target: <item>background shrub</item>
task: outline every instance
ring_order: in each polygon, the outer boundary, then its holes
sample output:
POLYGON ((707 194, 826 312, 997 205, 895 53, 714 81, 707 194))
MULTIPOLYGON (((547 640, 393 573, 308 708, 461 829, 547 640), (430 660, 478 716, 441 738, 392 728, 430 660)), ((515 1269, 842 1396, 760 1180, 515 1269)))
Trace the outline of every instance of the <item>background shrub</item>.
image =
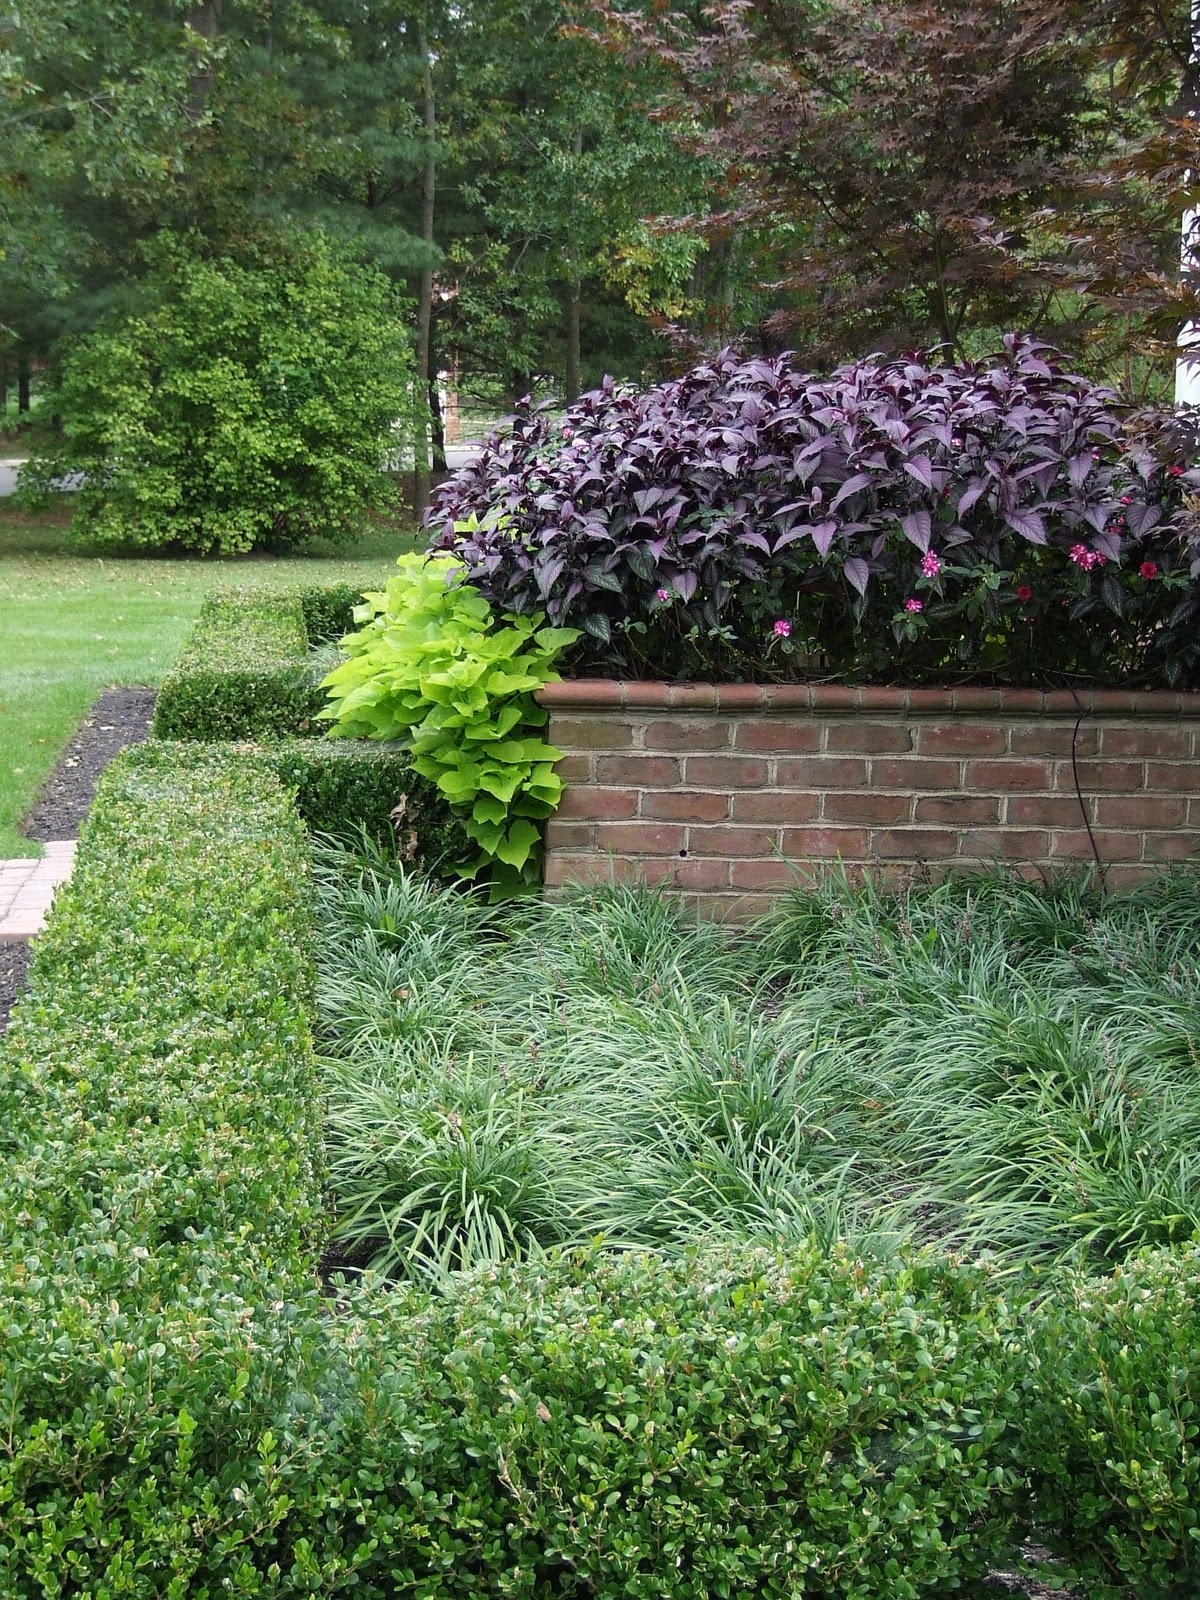
POLYGON ((916 360, 865 360, 820 379, 793 369, 788 358, 740 362, 728 352, 683 377, 636 394, 607 384, 571 407, 561 422, 528 410, 439 492, 430 519, 435 545, 464 561, 469 579, 498 609, 545 612, 554 623, 582 626, 591 641, 570 659, 571 669, 639 676, 792 676, 816 669, 888 680, 972 676, 1017 683, 1199 681, 1200 548, 1181 520, 1181 497, 1200 488, 1177 428, 1128 429, 1112 392, 1062 372, 1052 351, 1010 335, 1001 355, 983 363, 937 368, 916 360))
POLYGON ((139 285, 139 315, 111 318, 81 340, 64 360, 46 405, 62 417, 62 434, 22 472, 22 492, 35 502, 65 471, 83 474, 73 531, 85 542, 103 548, 171 549, 226 554, 351 533, 364 510, 392 504, 395 490, 381 469, 396 444, 395 425, 410 411, 410 345, 393 289, 378 270, 341 255, 318 231, 247 263, 205 257, 194 241, 160 235, 149 249, 149 271, 139 285))

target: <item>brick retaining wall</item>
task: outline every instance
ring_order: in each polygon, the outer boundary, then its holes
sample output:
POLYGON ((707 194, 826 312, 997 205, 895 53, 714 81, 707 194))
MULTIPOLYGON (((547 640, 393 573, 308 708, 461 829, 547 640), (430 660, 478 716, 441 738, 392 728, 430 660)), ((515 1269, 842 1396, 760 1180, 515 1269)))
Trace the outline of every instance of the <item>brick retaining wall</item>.
POLYGON ((892 872, 1006 864, 1028 873, 1094 860, 1093 841, 1112 887, 1125 887, 1169 863, 1200 859, 1200 694, 1070 691, 895 689, 834 686, 728 686, 580 681, 548 685, 539 698, 552 714, 547 737, 565 753, 559 769, 569 787, 547 829, 545 880, 549 887, 635 873, 695 893, 714 914, 754 915, 809 864, 835 861, 892 872))

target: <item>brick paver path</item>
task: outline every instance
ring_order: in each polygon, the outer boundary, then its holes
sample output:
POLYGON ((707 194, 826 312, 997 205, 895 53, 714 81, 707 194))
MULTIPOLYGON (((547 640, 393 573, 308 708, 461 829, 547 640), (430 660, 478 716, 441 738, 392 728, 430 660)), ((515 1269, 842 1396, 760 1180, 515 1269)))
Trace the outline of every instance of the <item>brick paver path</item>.
POLYGON ((0 943, 30 939, 42 930, 56 887, 70 877, 74 860, 76 840, 46 842, 42 859, 0 860, 0 943))

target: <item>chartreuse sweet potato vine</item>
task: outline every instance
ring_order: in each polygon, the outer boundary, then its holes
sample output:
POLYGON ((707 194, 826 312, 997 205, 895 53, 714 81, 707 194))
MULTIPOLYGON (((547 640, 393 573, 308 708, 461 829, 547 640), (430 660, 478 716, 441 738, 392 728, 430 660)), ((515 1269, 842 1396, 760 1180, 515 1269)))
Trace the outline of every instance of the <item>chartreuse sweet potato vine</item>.
POLYGON ((350 656, 323 680, 332 702, 323 714, 335 735, 404 741, 412 752, 414 769, 434 782, 462 820, 479 854, 455 867, 467 879, 486 871, 493 898, 531 888, 537 883, 542 821, 556 808, 564 786, 552 767, 561 754, 538 735, 548 716, 534 698, 536 691, 557 677, 552 663, 579 635, 576 629, 545 627, 543 614, 495 618, 487 601, 460 580, 462 566, 452 558, 405 555, 385 590, 368 593, 354 618, 365 625, 343 642, 350 656))

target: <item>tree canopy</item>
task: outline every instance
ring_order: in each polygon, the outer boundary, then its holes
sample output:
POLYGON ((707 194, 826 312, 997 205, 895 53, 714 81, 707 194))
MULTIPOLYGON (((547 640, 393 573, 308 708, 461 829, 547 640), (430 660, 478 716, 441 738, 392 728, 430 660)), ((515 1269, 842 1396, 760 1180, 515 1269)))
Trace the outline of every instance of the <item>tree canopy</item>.
POLYGON ((137 310, 148 241, 168 230, 213 259, 250 262, 260 250, 320 229, 385 273, 411 300, 419 382, 446 368, 497 406, 543 383, 565 400, 602 377, 662 374, 701 347, 732 339, 767 352, 791 346, 818 368, 865 352, 937 345, 980 355, 1014 327, 1049 339, 1135 397, 1162 391, 1175 331, 1200 305, 1178 266, 1179 216, 1196 193, 1198 79, 1188 0, 1067 0, 675 0, 303 0, 42 0, 32 8, 7 0, 0 12, 0 335, 8 352, 41 358, 118 310, 137 310))

